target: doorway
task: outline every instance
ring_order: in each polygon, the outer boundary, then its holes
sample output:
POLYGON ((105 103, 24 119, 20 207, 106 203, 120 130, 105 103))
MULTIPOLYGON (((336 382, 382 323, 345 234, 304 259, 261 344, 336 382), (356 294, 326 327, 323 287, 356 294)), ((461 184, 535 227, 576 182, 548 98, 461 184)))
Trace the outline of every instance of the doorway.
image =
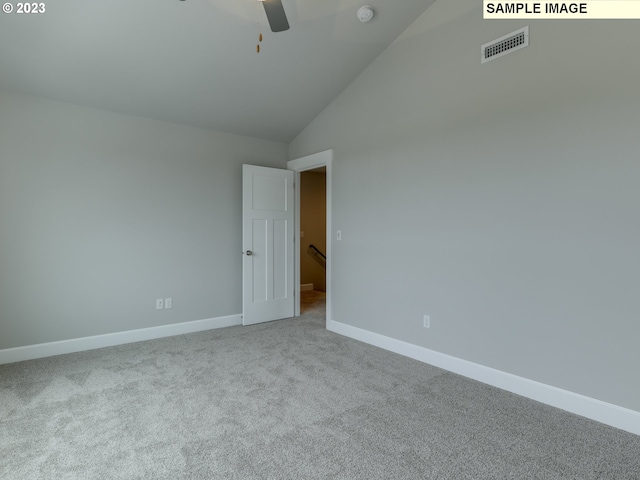
POLYGON ((301 172, 299 185, 300 195, 300 222, 299 226, 300 246, 300 274, 301 278, 300 313, 307 316, 324 316, 326 298, 326 166, 301 172))
POLYGON ((332 149, 293 160, 288 162, 288 169, 295 172, 296 219, 295 240, 295 285, 296 291, 295 316, 299 316, 301 312, 301 300, 304 294, 305 300, 312 296, 325 296, 325 311, 324 318, 326 324, 331 318, 331 274, 332 270, 331 255, 332 232, 331 227, 331 174, 333 155, 332 149), (318 209, 311 215, 317 218, 310 223, 304 220, 304 227, 314 224, 311 230, 303 228, 303 219, 301 215, 301 196, 308 192, 317 197, 319 184, 324 184, 324 209, 318 209), (324 239, 318 239, 318 223, 324 223, 323 231, 319 235, 324 235, 324 239), (324 222, 318 220, 319 211, 324 210, 324 222), (302 178, 303 172, 307 172, 307 178, 302 178), (305 292, 320 292, 313 295, 305 292), (304 264, 309 267, 306 272, 304 264), (324 260, 324 268, 320 265, 324 260), (306 191, 311 188, 314 192, 306 191), (314 287, 309 287, 312 282, 314 287), (324 281, 322 285, 322 275, 324 281))

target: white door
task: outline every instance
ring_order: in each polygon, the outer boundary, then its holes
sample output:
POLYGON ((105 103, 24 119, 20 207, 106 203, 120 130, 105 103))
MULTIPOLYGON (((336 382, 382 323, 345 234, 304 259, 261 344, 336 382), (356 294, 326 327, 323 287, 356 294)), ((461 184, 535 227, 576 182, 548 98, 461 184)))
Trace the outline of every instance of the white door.
POLYGON ((285 170, 248 165, 243 165, 243 326, 294 316, 294 198, 293 191, 294 171, 285 170))

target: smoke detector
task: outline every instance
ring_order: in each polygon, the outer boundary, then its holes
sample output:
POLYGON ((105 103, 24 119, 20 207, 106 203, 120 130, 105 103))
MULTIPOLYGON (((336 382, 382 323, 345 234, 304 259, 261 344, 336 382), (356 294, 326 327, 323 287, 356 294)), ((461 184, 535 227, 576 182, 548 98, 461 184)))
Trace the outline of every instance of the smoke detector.
POLYGON ((367 5, 365 5, 360 8, 357 12, 357 16, 358 18, 361 22, 366 23, 370 21, 374 16, 374 10, 371 6, 367 5))

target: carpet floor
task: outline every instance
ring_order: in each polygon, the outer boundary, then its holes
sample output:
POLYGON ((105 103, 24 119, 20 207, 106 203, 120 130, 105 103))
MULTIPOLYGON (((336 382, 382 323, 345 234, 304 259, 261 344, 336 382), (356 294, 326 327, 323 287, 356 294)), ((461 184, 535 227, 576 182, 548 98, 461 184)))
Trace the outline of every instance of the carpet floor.
POLYGON ((302 317, 248 327, 228 328, 0 366, 0 478, 8 480, 55 479, 196 479, 640 479, 640 437, 606 426, 327 331, 324 327, 323 309, 313 303, 302 317))

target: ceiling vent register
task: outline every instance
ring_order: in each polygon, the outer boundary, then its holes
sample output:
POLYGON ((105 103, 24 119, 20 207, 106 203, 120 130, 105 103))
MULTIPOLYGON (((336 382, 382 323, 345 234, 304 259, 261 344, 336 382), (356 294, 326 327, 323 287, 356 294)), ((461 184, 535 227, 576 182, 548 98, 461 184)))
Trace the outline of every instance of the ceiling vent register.
POLYGON ((481 46, 481 63, 485 63, 510 53, 528 46, 529 44, 529 26, 525 27, 481 46))

